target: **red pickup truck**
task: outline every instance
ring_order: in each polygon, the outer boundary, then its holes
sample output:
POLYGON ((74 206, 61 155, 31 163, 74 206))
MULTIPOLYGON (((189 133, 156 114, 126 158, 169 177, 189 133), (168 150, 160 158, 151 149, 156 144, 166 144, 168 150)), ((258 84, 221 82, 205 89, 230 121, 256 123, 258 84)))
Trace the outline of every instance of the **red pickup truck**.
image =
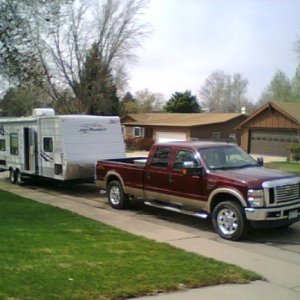
POLYGON ((108 200, 112 207, 116 209, 126 208, 131 196, 139 198, 148 205, 203 218, 211 216, 214 229, 221 237, 231 240, 237 240, 245 235, 249 227, 278 227, 289 226, 300 219, 300 177, 281 171, 264 168, 262 161, 256 161, 235 144, 207 142, 178 142, 152 145, 148 158, 137 158, 114 159, 98 161, 96 167, 96 180, 99 187, 107 190, 108 200))

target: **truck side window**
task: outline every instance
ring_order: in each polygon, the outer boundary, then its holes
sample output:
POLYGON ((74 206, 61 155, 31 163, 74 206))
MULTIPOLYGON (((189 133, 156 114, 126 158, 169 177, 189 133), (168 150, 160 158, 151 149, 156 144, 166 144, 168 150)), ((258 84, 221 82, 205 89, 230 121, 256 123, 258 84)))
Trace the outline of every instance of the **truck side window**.
POLYGON ((194 163, 194 167, 200 167, 200 165, 193 152, 188 150, 181 150, 177 152, 174 163, 173 168, 174 169, 179 170, 183 168, 183 163, 186 162, 192 162, 194 163))
POLYGON ((18 135, 17 133, 13 133, 11 134, 10 135, 10 151, 11 155, 17 155, 19 154, 18 139, 18 135))
POLYGON ((43 148, 45 152, 53 152, 53 141, 52 137, 44 137, 43 140, 43 148))
POLYGON ((151 162, 151 166, 166 168, 168 166, 169 156, 171 152, 171 148, 158 148, 155 153, 153 157, 151 162))
POLYGON ((5 139, 0 139, 0 151, 5 151, 6 150, 6 146, 5 139))

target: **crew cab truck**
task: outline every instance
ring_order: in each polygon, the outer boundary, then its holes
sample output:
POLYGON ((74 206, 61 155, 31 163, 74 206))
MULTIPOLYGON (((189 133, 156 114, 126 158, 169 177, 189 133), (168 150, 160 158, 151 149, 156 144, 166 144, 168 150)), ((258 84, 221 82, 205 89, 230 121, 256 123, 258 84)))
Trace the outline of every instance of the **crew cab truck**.
POLYGON ((96 182, 99 187, 107 191, 108 200, 111 206, 116 209, 125 209, 131 196, 142 200, 147 205, 195 216, 201 218, 211 217, 214 230, 223 238, 230 240, 237 240, 245 236, 249 227, 284 227, 292 224, 300 219, 300 177, 281 171, 264 168, 262 161, 256 161, 236 145, 227 143, 203 142, 172 142, 160 144, 154 144, 150 150, 148 158, 137 157, 133 158, 101 160, 96 163, 96 182))

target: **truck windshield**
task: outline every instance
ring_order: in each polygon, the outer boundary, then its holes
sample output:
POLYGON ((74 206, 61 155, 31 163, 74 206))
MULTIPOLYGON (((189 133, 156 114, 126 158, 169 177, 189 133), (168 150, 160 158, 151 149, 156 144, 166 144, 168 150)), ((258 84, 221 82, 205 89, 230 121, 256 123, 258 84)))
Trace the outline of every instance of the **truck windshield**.
POLYGON ((236 146, 232 145, 228 145, 224 146, 221 146, 199 149, 199 152, 206 165, 210 169, 214 170, 221 169, 230 169, 257 166, 256 162, 251 156, 246 153, 240 148, 236 146))

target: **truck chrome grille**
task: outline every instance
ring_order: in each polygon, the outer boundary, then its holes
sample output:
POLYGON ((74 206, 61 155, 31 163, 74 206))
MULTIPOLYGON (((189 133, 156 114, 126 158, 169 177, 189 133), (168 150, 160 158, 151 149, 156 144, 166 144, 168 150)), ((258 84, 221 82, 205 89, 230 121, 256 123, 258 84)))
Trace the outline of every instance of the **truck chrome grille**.
POLYGON ((298 184, 289 184, 291 185, 277 186, 274 190, 275 202, 278 203, 291 201, 296 200, 300 198, 300 185, 298 184))

